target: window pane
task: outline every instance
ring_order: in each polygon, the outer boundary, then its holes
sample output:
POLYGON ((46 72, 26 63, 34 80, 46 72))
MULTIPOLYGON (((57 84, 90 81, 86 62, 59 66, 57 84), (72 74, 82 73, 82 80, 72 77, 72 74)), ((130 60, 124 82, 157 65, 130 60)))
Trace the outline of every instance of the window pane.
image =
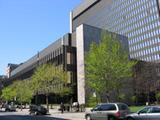
POLYGON ((118 104, 119 111, 120 110, 127 110, 128 108, 128 106, 123 104, 118 104))
POLYGON ((157 107, 153 107, 155 108, 152 108, 152 113, 160 113, 160 108, 157 107))
POLYGON ((102 111, 106 111, 107 109, 107 111, 116 110, 116 106, 113 104, 104 104, 106 105, 101 105, 101 109, 102 111))

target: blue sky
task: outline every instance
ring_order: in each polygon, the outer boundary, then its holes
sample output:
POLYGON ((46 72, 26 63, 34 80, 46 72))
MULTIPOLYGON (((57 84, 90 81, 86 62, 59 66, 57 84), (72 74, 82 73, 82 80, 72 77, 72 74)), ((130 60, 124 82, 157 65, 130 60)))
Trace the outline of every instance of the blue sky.
POLYGON ((5 69, 8 63, 15 63, 17 64, 25 61, 34 55, 39 51, 48 46, 48 45, 56 40, 64 34, 69 32, 69 12, 81 2, 81 0, 0 0, 0 75, 5 74, 5 69))

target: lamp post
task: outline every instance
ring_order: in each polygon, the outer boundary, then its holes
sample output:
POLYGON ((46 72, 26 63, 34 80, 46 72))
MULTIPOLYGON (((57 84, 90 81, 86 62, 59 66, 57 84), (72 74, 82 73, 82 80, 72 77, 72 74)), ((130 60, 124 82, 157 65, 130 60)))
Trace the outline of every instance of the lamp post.
POLYGON ((37 68, 39 65, 39 50, 37 53, 37 68))
MULTIPOLYGON (((35 102, 36 105, 38 105, 38 91, 36 91, 35 102)), ((39 50, 37 53, 37 66, 36 67, 40 66, 39 65, 39 50)))

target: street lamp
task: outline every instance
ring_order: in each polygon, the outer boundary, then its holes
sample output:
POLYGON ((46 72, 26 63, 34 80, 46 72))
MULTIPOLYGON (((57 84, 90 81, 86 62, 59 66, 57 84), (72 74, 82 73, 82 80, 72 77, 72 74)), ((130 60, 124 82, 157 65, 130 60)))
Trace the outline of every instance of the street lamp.
MULTIPOLYGON (((38 105, 38 91, 36 91, 35 102, 36 105, 38 105)), ((37 68, 39 65, 39 50, 37 53, 37 68)))
POLYGON ((39 50, 37 53, 37 66, 39 66, 39 50))

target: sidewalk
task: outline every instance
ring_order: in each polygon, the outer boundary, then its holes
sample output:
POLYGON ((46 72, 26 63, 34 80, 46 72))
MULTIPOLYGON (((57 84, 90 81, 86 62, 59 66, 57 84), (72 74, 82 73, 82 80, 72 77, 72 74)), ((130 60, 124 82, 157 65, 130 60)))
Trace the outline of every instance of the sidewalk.
MULTIPOLYGON (((85 112, 64 112, 62 115, 60 110, 59 112, 57 109, 50 109, 49 112, 50 115, 45 115, 48 117, 53 117, 60 118, 68 120, 85 120, 85 112)), ((22 111, 19 109, 16 111, 20 114, 25 115, 29 115, 29 113, 28 109, 23 109, 22 111)))
POLYGON ((71 120, 85 120, 85 112, 64 112, 62 115, 61 111, 59 111, 54 109, 50 109, 50 113, 51 115, 49 116, 54 117, 61 118, 71 120))

